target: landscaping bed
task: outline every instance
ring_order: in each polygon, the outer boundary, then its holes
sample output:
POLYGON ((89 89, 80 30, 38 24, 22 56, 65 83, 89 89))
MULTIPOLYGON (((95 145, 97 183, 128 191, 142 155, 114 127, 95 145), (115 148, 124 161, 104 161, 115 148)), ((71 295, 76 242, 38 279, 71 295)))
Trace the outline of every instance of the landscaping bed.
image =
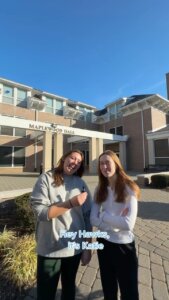
POLYGON ((27 293, 27 290, 35 284, 36 264, 35 242, 34 233, 34 224, 35 222, 32 210, 29 204, 29 194, 25 194, 14 199, 6 200, 0 202, 0 270, 1 268, 0 277, 0 299, 5 300, 19 300, 24 299, 27 293))

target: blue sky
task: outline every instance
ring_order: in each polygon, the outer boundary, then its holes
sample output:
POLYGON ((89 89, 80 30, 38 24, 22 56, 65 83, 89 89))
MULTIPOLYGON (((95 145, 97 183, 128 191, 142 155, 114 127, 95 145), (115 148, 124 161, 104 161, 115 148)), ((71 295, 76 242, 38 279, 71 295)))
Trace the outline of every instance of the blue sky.
POLYGON ((45 0, 7 0, 1 2, 0 17, 0 37, 1 41, 0 54, 0 76, 15 81, 77 101, 81 101, 102 109, 106 104, 120 97, 125 97, 137 94, 157 93, 166 98, 166 83, 165 74, 169 72, 169 0, 163 0, 45 0))

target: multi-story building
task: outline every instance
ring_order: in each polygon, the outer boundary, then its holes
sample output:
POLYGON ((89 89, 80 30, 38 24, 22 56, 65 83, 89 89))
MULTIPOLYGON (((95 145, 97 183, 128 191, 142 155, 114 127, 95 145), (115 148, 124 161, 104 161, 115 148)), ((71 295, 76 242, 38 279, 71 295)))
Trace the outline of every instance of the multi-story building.
POLYGON ((0 78, 0 173, 15 173, 39 171, 42 164, 44 170, 49 169, 56 164, 62 153, 70 149, 81 149, 84 153, 85 159, 85 163, 91 173, 96 172, 96 165, 99 154, 105 149, 111 149, 119 155, 123 165, 128 170, 143 171, 150 165, 157 165, 163 167, 169 166, 169 101, 157 94, 139 95, 118 99, 108 104, 101 110, 79 101, 75 101, 2 78, 0 78))

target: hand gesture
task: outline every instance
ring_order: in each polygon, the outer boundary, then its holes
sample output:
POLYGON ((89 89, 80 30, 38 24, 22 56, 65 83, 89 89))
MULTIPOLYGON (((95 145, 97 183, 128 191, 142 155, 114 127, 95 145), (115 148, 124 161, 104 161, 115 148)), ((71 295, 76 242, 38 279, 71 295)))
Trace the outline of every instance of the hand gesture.
POLYGON ((73 198, 70 199, 71 202, 74 207, 76 206, 80 206, 84 204, 83 203, 86 201, 87 197, 87 194, 88 196, 87 192, 83 192, 79 194, 78 195, 73 197, 73 198))

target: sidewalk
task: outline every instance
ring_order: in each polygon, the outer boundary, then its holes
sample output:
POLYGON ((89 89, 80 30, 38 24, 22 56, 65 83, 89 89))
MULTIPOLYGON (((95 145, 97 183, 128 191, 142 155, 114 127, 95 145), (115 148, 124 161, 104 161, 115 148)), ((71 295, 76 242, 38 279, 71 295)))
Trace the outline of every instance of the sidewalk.
POLYGON ((32 188, 34 185, 39 175, 38 173, 25 173, 27 174, 8 175, 1 175, 0 173, 0 201, 2 201, 4 199, 15 197, 28 192, 31 192, 32 188))
MULTIPOLYGON (((139 284, 140 300, 169 300, 169 192, 160 190, 146 188, 142 190, 141 202, 139 200, 139 205, 138 216, 134 232, 135 232, 139 264, 139 284)), ((80 266, 77 276, 77 294, 76 299, 79 300, 92 299, 103 300, 97 257, 96 253, 94 251, 90 264, 86 267, 80 266)), ((0 201, 4 201, 7 197, 13 197, 26 191, 31 190, 39 174, 27 174, 27 176, 15 175, 8 175, 4 176, 0 175, 0 201)), ((97 182, 97 177, 93 176, 84 176, 84 179, 87 183, 92 193, 93 192, 97 182)), ((35 300, 36 288, 32 288, 27 291, 27 295, 24 300, 35 300)), ((59 291, 56 300, 60 299, 59 291)))
MULTIPOLYGON (((18 196, 25 193, 31 192, 34 185, 39 175, 39 173, 26 173, 22 174, 12 175, 7 174, 4 175, 0 174, 0 201, 2 201, 6 199, 18 196)), ((84 175, 83 178, 86 182, 91 184, 91 191, 92 193, 96 185, 97 180, 97 176, 84 175)))

